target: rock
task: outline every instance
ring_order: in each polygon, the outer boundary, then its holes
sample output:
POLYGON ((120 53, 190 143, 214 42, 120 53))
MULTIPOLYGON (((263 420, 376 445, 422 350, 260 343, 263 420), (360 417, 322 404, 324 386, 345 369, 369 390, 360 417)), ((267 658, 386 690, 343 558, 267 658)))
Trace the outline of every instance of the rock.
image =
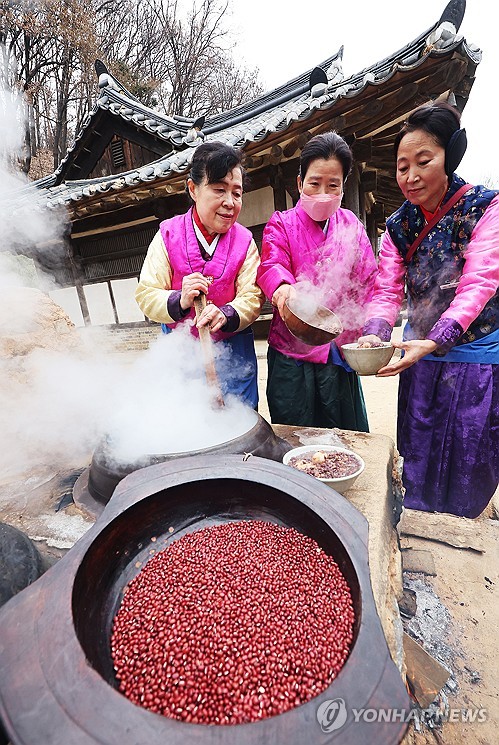
POLYGON ((28 536, 21 531, 8 524, 0 523, 0 607, 12 597, 40 577, 43 572, 43 564, 41 556, 28 536))
POLYGON ((417 609, 417 597, 416 592, 408 588, 404 588, 402 596, 398 602, 399 609, 402 616, 410 618, 416 615, 417 609))
POLYGON ((0 350, 4 358, 23 357, 38 348, 62 351, 79 348, 81 344, 81 339, 76 328, 65 311, 46 294, 37 289, 28 287, 5 287, 0 298, 0 350))
POLYGON ((404 571, 422 573, 431 576, 436 576, 436 572, 434 558, 430 551, 422 550, 418 550, 410 548, 402 549, 402 565, 404 571))

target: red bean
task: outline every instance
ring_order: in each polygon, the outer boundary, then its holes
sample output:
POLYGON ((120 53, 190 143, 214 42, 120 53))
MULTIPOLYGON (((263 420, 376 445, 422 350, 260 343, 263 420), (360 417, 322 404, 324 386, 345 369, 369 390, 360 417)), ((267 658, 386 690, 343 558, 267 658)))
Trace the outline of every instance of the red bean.
POLYGON ((242 521, 223 524, 185 535, 151 558, 126 589, 112 628, 111 652, 121 692, 135 703, 171 718, 205 724, 236 724, 274 716, 306 702, 326 689, 342 668, 351 647, 355 617, 349 587, 333 558, 327 555, 314 540, 296 530, 261 521, 242 521))

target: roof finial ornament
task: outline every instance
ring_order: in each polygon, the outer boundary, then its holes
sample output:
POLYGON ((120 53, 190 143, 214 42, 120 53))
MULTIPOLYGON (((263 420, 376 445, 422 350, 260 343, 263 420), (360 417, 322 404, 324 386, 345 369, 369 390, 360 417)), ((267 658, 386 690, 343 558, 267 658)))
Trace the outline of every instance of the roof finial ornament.
POLYGON ((440 48, 444 46, 449 42, 455 40, 464 17, 466 6, 466 0, 450 0, 443 12, 436 26, 427 38, 426 42, 427 46, 425 52, 429 51, 433 48, 440 48))
POLYGON ((326 72, 320 67, 315 67, 312 71, 310 75, 309 82, 309 89, 312 97, 318 97, 324 94, 328 86, 328 78, 326 72))
POLYGON ((466 8, 466 0, 450 0, 443 12, 438 24, 439 26, 444 23, 449 23, 453 25, 455 29, 456 34, 459 30, 463 20, 466 8))
POLYGON ((98 85, 100 89, 106 88, 106 87, 122 93, 132 100, 138 102, 138 99, 110 72, 105 64, 101 60, 97 59, 94 64, 96 72, 98 76, 98 85))
POLYGON ((98 77, 103 74, 108 74, 108 70, 106 66, 101 60, 97 59, 94 64, 95 70, 98 77))
POLYGON ((116 80, 108 70, 105 64, 101 60, 97 59, 94 64, 95 68, 98 78, 98 85, 100 89, 108 87, 112 88, 118 91, 120 90, 116 80))

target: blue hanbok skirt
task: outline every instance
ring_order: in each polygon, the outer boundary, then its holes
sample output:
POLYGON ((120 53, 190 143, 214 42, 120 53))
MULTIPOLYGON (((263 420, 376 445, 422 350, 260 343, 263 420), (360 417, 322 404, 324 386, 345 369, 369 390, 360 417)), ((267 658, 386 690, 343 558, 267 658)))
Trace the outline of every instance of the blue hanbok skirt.
MULTIPOLYGON (((223 396, 230 394, 234 395, 256 410, 258 406, 258 384, 257 361, 254 343, 254 336, 252 328, 248 327, 242 331, 216 343, 224 345, 225 353, 221 355, 216 355, 215 364, 223 396)), ((171 333, 171 329, 163 323, 161 326, 163 333, 171 333)))

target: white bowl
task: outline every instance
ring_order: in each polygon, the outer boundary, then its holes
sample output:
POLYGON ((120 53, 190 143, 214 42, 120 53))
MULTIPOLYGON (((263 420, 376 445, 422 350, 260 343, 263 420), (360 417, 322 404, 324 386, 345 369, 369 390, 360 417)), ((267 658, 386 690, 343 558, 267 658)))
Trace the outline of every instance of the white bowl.
POLYGON ((359 464, 359 468, 353 473, 347 476, 336 478, 327 478, 313 477, 335 489, 338 493, 342 494, 351 487, 358 477, 365 470, 365 462, 359 455, 350 449, 337 446, 316 444, 317 445, 307 445, 294 448, 283 455, 283 464, 288 465, 290 461, 293 457, 321 452, 327 453, 336 452, 344 452, 354 456, 357 460, 359 464))
POLYGON ((359 348, 357 343, 343 344, 341 348, 348 365, 360 375, 374 375, 390 361, 395 349, 390 342, 383 342, 382 346, 359 348))

